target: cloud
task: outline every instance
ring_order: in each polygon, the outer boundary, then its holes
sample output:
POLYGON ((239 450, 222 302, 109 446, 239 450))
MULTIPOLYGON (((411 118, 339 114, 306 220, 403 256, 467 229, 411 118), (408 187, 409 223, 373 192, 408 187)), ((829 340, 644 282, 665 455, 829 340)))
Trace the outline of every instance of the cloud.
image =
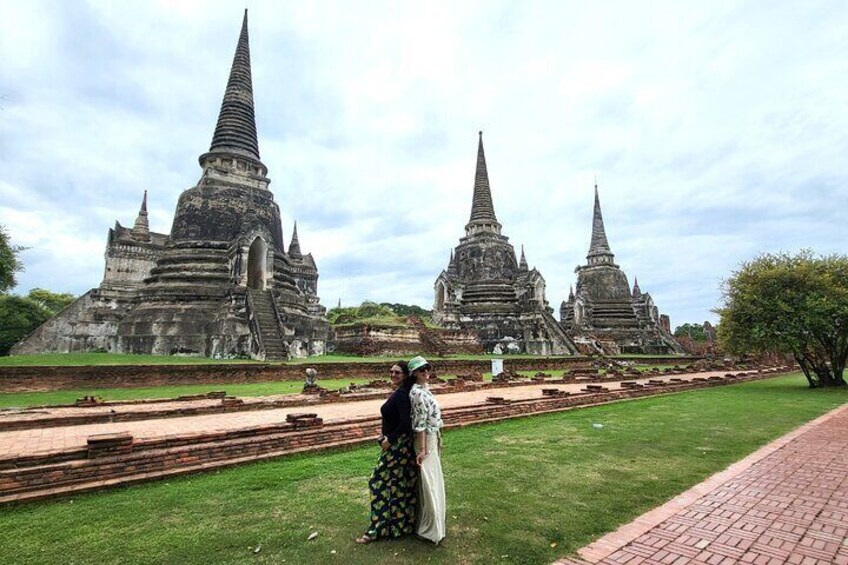
MULTIPOLYGON (((461 236, 470 210, 478 130, 483 130, 494 205, 505 235, 546 278, 548 299, 555 307, 565 298, 589 246, 594 183, 597 176, 610 245, 632 285, 634 275, 674 324, 707 320, 720 298, 718 285, 739 263, 763 251, 809 247, 821 252, 844 252, 846 209, 843 204, 848 167, 845 157, 848 7, 844 2, 692 3, 432 2, 338 2, 327 0, 296 4, 257 1, 250 4, 251 55, 261 154, 281 213, 286 243, 296 219, 302 247, 316 258, 324 304, 355 304, 364 299, 432 305, 433 283, 461 236)), ((116 220, 131 226, 146 188, 152 230, 169 232, 178 195, 198 181, 197 157, 208 148, 236 43, 243 8, 222 0, 137 2, 7 3, 0 31, 0 219, 17 243, 30 246, 19 291, 36 286, 81 293, 101 282, 106 233, 116 220)))

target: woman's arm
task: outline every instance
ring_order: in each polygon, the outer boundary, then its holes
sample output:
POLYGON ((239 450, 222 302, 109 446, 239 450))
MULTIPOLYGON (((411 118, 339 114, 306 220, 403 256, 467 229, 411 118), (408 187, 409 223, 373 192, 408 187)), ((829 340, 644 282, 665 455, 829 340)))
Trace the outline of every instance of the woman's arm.
POLYGON ((427 409, 423 401, 420 391, 416 390, 410 394, 411 408, 411 421, 417 455, 416 460, 419 467, 427 456, 426 427, 427 409))
POLYGON ((420 466, 429 454, 427 453, 426 435, 426 431, 420 431, 415 433, 415 442, 417 454, 416 459, 417 464, 420 466))

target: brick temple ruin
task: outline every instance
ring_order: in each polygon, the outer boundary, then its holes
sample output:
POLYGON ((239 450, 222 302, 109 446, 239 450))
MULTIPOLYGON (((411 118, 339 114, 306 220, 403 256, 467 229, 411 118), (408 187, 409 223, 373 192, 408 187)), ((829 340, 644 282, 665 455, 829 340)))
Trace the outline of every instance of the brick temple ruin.
POLYGON ((295 227, 287 253, 284 247, 280 209, 269 189, 267 168, 260 159, 253 96, 246 10, 210 150, 199 157, 202 173, 197 185, 180 194, 170 235, 149 231, 146 193, 133 229, 117 224, 109 231, 104 278, 98 288, 92 289, 13 348, 12 354, 103 350, 117 353, 176 354, 267 359, 282 359, 324 352, 329 327, 317 294, 318 271, 311 254, 302 254, 295 227))
POLYGON ((577 352, 575 345, 553 317, 545 295, 545 280, 537 269, 528 267, 523 247, 520 262, 516 257, 515 248, 501 232, 502 226, 496 219, 482 140, 480 132, 470 220, 465 227, 465 234, 452 252, 447 269, 441 272, 434 283, 435 295, 433 322, 448 328, 475 329, 485 351, 497 353, 572 354, 577 352))
POLYGON ((563 329, 569 333, 583 353, 626 354, 683 354, 684 350, 670 333, 670 322, 667 315, 660 315, 649 293, 643 293, 635 279, 632 292, 626 275, 615 262, 607 238, 596 184, 595 189, 591 240, 586 264, 576 268, 577 277, 576 290, 571 290, 567 300, 561 303, 560 316, 563 329))

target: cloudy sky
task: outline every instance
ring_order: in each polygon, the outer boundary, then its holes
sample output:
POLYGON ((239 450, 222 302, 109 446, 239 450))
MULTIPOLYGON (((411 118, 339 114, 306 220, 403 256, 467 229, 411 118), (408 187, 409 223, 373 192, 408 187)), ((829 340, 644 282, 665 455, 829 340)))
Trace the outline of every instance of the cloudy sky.
MULTIPOLYGON (((584 263, 590 237, 594 179, 597 175, 609 243, 632 285, 634 275, 675 324, 713 320, 721 280, 759 252, 811 248, 820 253, 846 252, 848 154, 848 1, 595 2, 561 1, 348 1, 269 2, 249 1, 254 90, 261 153, 282 213, 286 243, 296 219, 302 248, 313 253, 320 271, 319 292, 325 305, 355 305, 365 299, 432 306, 433 283, 459 239, 470 212, 478 131, 482 129, 495 209, 505 235, 547 279, 547 298, 556 309, 575 281, 574 266, 584 263)), ((169 232, 178 195, 199 180, 197 157, 209 148, 240 27, 244 1, 0 1, 0 219, 16 243, 27 246, 18 293, 37 287, 79 294, 100 284, 107 231, 116 220, 131 227, 146 188, 153 231, 169 232)))

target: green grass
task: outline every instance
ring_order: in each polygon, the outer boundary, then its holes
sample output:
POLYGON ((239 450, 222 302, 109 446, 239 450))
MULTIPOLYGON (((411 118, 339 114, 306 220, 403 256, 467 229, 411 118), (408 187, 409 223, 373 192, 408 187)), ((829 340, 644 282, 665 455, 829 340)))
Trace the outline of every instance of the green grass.
POLYGON ((259 363, 249 359, 214 359, 202 357, 182 356, 162 356, 135 354, 89 353, 50 353, 48 354, 40 354, 0 357, 0 366, 81 366, 114 365, 167 365, 200 364, 244 363, 259 363))
MULTIPOLYGON (((223 390, 230 396, 249 397, 299 393, 303 388, 303 381, 277 381, 275 382, 183 385, 137 388, 112 388, 67 390, 43 392, 9 393, 0 393, 0 407, 21 407, 51 405, 72 404, 75 400, 84 396, 94 396, 106 400, 121 400, 175 398, 182 395, 190 395, 223 390)), ((349 379, 326 379, 317 381, 319 385, 330 390, 340 389, 352 383, 363 384, 369 380, 358 378, 349 379)))
MULTIPOLYGON (((161 365, 194 364, 212 364, 265 363, 248 359, 214 359, 202 357, 168 356, 161 356, 138 354, 80 353, 54 353, 48 354, 9 356, 0 357, 0 366, 78 366, 101 365, 161 365)), ((329 354, 321 356, 294 359, 286 362, 276 362, 270 363, 297 364, 346 363, 389 362, 398 360, 399 356, 379 356, 365 357, 337 354, 329 354)), ((508 359, 539 359, 540 356, 522 354, 518 355, 449 355, 445 357, 431 357, 434 364, 443 359, 468 360, 489 360, 495 358, 508 359)), ((567 356, 552 356, 551 358, 571 358, 567 356)))
POLYGON ((352 540, 367 526, 367 480, 378 455, 375 446, 301 456, 67 499, 0 508, 0 563, 32 564, 251 563, 342 563, 346 565, 381 563, 550 563, 640 515, 806 421, 848 401, 848 390, 809 390, 800 375, 638 400, 451 431, 445 434, 444 465, 448 502, 448 538, 437 548, 413 538, 358 547, 352 540), (311 531, 319 532, 315 541, 306 541, 311 531))
MULTIPOLYGON (((104 388, 82 389, 36 392, 8 393, 0 393, 0 408, 71 404, 77 399, 86 396, 94 396, 106 400, 125 400, 171 398, 183 395, 201 394, 214 390, 225 390, 230 396, 251 397, 298 393, 302 390, 303 381, 297 380, 254 383, 181 385, 137 388, 104 388)), ((322 387, 332 390, 340 389, 352 383, 363 384, 369 380, 361 378, 347 379, 319 379, 319 383, 322 387)), ((544 371, 553 378, 559 378, 568 373, 568 369, 544 371)), ((518 371, 522 376, 533 377, 537 371, 518 371)), ((482 373, 485 382, 492 381, 492 376, 490 372, 482 373)), ((442 378, 453 378, 453 374, 442 374, 442 378)), ((641 370, 648 370, 649 366, 636 366, 641 370)))
POLYGON ((393 315, 376 315, 370 317, 357 319, 353 321, 351 321, 333 324, 333 327, 339 329, 344 328, 357 327, 365 325, 388 327, 407 327, 408 325, 406 317, 393 315))

